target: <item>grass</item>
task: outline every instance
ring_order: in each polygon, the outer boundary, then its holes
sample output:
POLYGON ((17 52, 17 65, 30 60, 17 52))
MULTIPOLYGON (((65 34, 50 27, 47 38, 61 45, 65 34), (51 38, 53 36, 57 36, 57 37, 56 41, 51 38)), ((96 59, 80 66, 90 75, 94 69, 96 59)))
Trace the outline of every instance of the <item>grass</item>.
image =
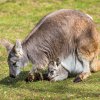
MULTIPOLYGON (((4 47, 0 46, 0 100, 99 100, 100 98, 100 72, 95 73, 86 80, 80 83, 76 84, 71 81, 75 78, 70 78, 66 80, 59 82, 52 83, 52 82, 45 81, 41 82, 41 81, 29 83, 25 83, 24 79, 27 75, 28 72, 31 67, 31 65, 30 65, 25 68, 17 79, 11 79, 8 77, 9 69, 8 71, 7 58, 7 53, 4 47)), ((98 31, 100 32, 100 0, 0 0, 0 39, 4 38, 9 40, 13 43, 14 43, 16 39, 24 39, 26 35, 30 32, 35 25, 42 17, 48 13, 62 8, 71 9, 76 9, 89 14, 93 17, 95 23, 96 23, 98 31)))

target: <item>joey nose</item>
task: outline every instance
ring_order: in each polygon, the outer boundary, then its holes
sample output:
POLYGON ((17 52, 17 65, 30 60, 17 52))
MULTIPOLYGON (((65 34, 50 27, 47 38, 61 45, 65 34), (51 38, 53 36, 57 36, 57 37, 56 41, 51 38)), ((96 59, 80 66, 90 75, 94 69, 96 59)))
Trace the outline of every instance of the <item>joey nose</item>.
POLYGON ((47 76, 49 80, 53 78, 52 77, 49 73, 48 76, 47 76))
POLYGON ((11 74, 10 75, 11 78, 15 78, 15 76, 11 74))

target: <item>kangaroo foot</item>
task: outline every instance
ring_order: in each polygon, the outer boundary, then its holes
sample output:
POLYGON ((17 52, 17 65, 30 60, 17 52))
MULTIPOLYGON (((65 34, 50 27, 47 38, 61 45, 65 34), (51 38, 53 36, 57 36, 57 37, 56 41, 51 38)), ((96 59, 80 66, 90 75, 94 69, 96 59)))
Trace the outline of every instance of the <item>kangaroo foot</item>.
POLYGON ((73 82, 78 83, 76 82, 80 82, 85 79, 91 75, 91 73, 82 73, 78 75, 73 81, 73 82))

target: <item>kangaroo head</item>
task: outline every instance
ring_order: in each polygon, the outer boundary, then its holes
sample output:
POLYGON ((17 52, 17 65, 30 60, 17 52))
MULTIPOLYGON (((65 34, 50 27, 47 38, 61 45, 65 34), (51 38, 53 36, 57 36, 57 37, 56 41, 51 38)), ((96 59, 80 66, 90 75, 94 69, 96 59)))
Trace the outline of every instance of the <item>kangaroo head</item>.
POLYGON ((10 77, 16 78, 15 77, 20 73, 20 69, 22 66, 26 66, 26 65, 28 61, 28 59, 24 51, 23 50, 22 46, 20 41, 17 40, 15 44, 16 45, 13 45, 7 41, 5 40, 4 40, 0 43, 3 44, 5 46, 8 52, 8 58, 9 72, 10 77))

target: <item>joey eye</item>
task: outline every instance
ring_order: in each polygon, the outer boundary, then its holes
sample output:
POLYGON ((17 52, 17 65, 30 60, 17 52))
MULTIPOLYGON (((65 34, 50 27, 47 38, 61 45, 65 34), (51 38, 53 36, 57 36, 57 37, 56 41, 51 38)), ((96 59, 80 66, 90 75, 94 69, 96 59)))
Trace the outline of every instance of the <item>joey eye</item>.
POLYGON ((54 73, 54 71, 50 71, 50 74, 53 75, 54 73))

